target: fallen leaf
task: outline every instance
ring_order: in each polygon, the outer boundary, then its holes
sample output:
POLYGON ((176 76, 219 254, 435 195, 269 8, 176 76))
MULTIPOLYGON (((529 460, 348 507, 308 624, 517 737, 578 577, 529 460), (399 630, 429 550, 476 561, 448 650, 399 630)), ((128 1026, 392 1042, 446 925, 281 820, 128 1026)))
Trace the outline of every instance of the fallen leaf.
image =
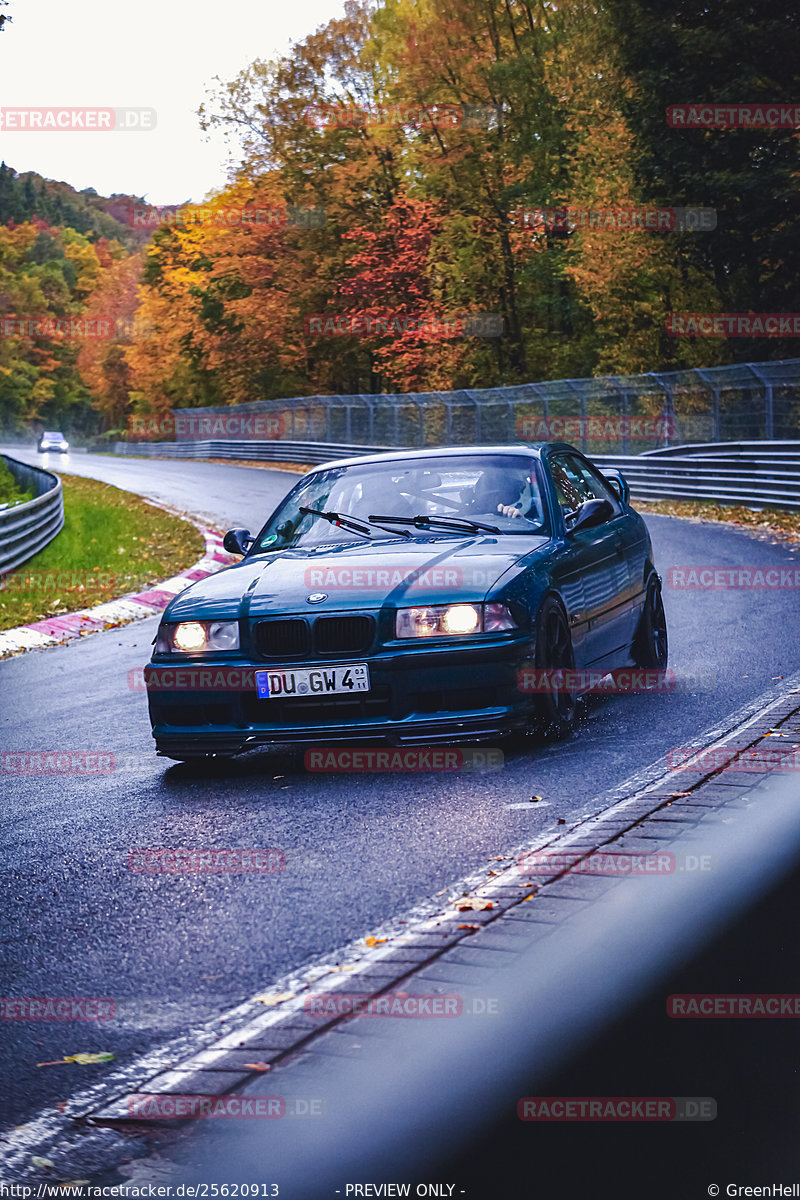
POLYGON ((31 1159, 31 1164, 36 1167, 41 1168, 52 1168, 54 1164, 48 1159, 38 1156, 33 1156, 31 1159))
POLYGON ((456 927, 459 930, 476 931, 481 928, 479 925, 469 924, 462 924, 456 927))
POLYGON ((560 818, 558 819, 557 820, 557 824, 561 825, 566 824, 566 820, 561 818, 560 818))
POLYGON ((80 1065, 90 1065, 113 1060, 115 1056, 112 1053, 104 1052, 102 1053, 82 1053, 66 1056, 60 1060, 55 1060, 51 1062, 36 1063, 37 1067, 55 1065, 59 1065, 63 1063, 74 1063, 80 1065))
POLYGON ((388 941, 388 938, 377 938, 370 936, 365 939, 367 945, 371 947, 388 941))
POLYGON ((458 911, 465 911, 474 910, 479 911, 490 910, 494 907, 492 902, 481 898, 468 898, 454 902, 458 911))
POLYGON ((542 800, 544 796, 538 795, 533 795, 529 798, 531 802, 537 802, 542 800))
POLYGON ((257 998, 257 1001, 268 1006, 274 1006, 287 1000, 294 998, 295 993, 287 991, 269 994, 257 998))
POLYGON ((271 1065, 261 1062, 256 1062, 254 1063, 245 1063, 244 1066, 257 1071, 265 1072, 271 1070, 271 1065))

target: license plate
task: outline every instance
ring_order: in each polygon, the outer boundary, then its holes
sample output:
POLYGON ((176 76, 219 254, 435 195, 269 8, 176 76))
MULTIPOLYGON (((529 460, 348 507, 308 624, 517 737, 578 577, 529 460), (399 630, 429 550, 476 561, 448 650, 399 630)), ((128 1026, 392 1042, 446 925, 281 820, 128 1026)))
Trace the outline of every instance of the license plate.
POLYGON ((357 692, 368 692, 370 688, 368 664, 338 664, 330 667, 304 668, 275 668, 255 671, 255 677, 258 697, 263 699, 323 696, 334 694, 353 694, 357 692))

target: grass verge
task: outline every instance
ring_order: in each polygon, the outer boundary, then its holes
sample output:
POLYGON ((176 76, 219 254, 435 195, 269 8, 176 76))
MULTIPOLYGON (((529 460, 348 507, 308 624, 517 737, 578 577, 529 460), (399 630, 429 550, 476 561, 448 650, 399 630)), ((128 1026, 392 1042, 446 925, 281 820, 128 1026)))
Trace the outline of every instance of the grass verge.
POLYGON ((741 506, 718 504, 706 501, 684 501, 672 500, 646 501, 633 498, 633 507, 644 515, 654 513, 701 521, 717 521, 730 523, 762 536, 766 535, 781 540, 795 542, 800 541, 800 512, 768 507, 756 510, 741 506))
POLYGON ((66 524, 54 540, 45 549, 17 570, 3 577, 0 592, 0 630, 82 609, 146 588, 191 566, 204 554, 204 538, 194 526, 118 488, 92 480, 62 475, 66 524))

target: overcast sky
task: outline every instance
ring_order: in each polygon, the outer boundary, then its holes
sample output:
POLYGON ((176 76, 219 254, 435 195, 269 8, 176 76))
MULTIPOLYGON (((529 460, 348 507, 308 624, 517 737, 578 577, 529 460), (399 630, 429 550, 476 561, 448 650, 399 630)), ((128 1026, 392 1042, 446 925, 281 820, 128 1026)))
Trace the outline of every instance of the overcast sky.
POLYGON ((209 190, 225 184, 225 148, 219 136, 207 141, 199 128, 196 112, 215 74, 226 81, 256 58, 272 58, 342 11, 342 0, 159 0, 152 4, 126 3, 119 0, 14 0, 6 11, 14 19, 0 35, 0 107, 128 107, 156 109, 158 126, 152 132, 16 132, 0 129, 0 157, 17 171, 33 170, 46 177, 67 182, 79 190, 91 186, 101 194, 124 193, 145 196, 153 205, 202 200, 209 190))

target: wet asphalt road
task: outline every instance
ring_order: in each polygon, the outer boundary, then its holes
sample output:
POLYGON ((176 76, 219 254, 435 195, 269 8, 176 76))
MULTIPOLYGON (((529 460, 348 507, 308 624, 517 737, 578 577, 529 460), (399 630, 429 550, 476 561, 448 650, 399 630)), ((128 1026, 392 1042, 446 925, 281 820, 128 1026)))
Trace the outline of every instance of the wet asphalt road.
MULTIPOLYGON (((14 1125, 102 1076, 105 1067, 34 1066, 79 1051, 112 1051, 121 1062, 246 997, 283 974, 376 927, 545 830, 602 808, 601 796, 779 683, 776 678, 800 670, 797 591, 677 591, 666 588, 665 601, 671 636, 671 664, 681 678, 706 678, 700 690, 593 700, 575 737, 562 744, 505 747, 505 768, 486 775, 326 776, 306 774, 300 753, 257 749, 214 773, 155 758, 144 692, 130 686, 131 673, 148 659, 156 618, 1 662, 2 750, 111 750, 119 759, 115 773, 97 777, 3 777, 2 968, 5 996, 94 996, 115 998, 119 1016, 106 1024, 2 1022, 2 1052, 8 1085, 0 1122, 14 1125), (286 871, 268 876, 141 876, 127 869, 131 848, 162 847, 280 847, 286 854, 286 871)), ((229 525, 259 527, 296 475, 223 465, 80 455, 55 466, 87 474, 229 525)), ((670 565, 800 566, 799 552, 720 527, 655 517, 648 520, 662 576, 670 565)))

